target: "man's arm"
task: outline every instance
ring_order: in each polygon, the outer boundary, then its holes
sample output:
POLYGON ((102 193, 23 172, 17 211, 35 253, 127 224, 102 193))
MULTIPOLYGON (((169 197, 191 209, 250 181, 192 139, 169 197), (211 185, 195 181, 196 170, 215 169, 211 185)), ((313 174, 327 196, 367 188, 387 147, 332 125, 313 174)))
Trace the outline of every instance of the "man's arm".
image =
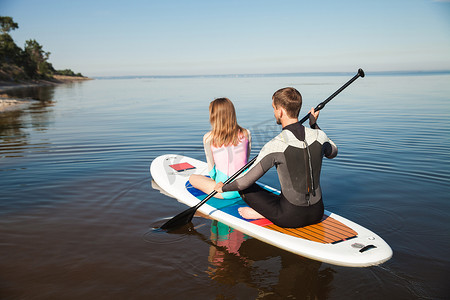
POLYGON ((261 177, 263 176, 265 172, 260 163, 257 163, 256 165, 246 172, 243 176, 239 177, 232 182, 227 184, 222 187, 223 192, 232 191, 240 191, 245 189, 249 187, 261 177))
MULTIPOLYGON (((338 152, 337 146, 335 144, 331 139, 330 140, 322 130, 321 132, 322 132, 324 137, 323 140, 323 149, 325 157, 329 158, 330 159, 336 157, 338 152)), ((309 120, 310 126, 312 129, 316 129, 320 130, 320 128, 317 123, 317 120, 319 116, 319 111, 315 112, 313 107, 310 111, 310 116, 309 120)))
POLYGON ((215 189, 217 192, 236 191, 240 191, 245 189, 249 187, 267 172, 271 167, 275 165, 277 158, 278 152, 273 152, 274 139, 265 145, 261 150, 254 164, 242 175, 241 175, 231 183, 224 185, 216 185, 215 189))

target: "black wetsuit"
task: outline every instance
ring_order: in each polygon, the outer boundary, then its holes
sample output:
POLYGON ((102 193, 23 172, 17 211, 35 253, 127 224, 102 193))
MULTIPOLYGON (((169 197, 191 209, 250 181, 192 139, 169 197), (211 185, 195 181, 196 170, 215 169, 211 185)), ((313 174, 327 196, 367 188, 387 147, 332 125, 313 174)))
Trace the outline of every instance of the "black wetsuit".
POLYGON ((247 204, 278 226, 287 227, 300 227, 319 222, 323 215, 324 209, 320 184, 320 175, 323 157, 332 158, 337 155, 337 146, 319 129, 306 128, 298 122, 284 127, 281 133, 266 144, 260 152, 255 162, 248 171, 229 184, 223 186, 223 191, 239 191, 247 204), (281 195, 277 195, 267 192, 254 183, 269 170, 272 166, 276 166, 281 188, 281 195))

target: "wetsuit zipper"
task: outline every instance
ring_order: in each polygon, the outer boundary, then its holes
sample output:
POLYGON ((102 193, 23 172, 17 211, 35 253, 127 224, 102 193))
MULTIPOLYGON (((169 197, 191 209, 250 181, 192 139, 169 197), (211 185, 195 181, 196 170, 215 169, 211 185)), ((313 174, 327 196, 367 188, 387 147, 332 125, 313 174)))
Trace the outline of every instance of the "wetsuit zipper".
POLYGON ((306 149, 307 160, 305 157, 305 162, 306 164, 307 162, 308 166, 306 169, 307 185, 307 189, 308 195, 307 193, 306 197, 308 203, 308 207, 310 204, 310 200, 309 200, 311 192, 312 192, 313 196, 317 196, 316 195, 314 187, 314 182, 312 164, 310 151, 307 143, 305 138, 304 142, 306 149))

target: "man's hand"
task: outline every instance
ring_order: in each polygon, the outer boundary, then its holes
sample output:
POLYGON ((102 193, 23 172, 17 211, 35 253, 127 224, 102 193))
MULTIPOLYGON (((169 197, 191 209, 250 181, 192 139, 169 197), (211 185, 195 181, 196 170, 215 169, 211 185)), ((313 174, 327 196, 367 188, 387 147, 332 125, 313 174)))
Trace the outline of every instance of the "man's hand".
POLYGON ((214 188, 215 191, 219 193, 223 193, 222 188, 224 186, 223 182, 218 182, 214 188))
POLYGON ((319 116, 320 111, 316 111, 315 113, 314 108, 311 108, 310 112, 309 121, 310 126, 314 125, 316 123, 319 116))

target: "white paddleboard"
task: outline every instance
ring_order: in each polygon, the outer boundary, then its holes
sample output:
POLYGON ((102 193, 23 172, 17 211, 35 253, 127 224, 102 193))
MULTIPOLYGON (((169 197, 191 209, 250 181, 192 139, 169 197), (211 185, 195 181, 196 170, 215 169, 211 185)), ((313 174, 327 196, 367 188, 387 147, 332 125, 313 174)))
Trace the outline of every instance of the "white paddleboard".
MULTIPOLYGON (((244 233, 267 243, 296 254, 316 260, 336 265, 355 267, 366 267, 380 264, 390 259, 393 253, 389 245, 380 237, 371 231, 359 225, 336 214, 326 211, 321 222, 316 224, 300 228, 282 228, 275 225, 266 219, 254 220, 248 220, 241 217, 236 210, 240 207, 248 205, 240 198, 226 200, 213 198, 197 209, 202 213, 212 218, 244 233)), ((191 208, 207 196, 191 186, 188 180, 191 174, 208 175, 207 163, 181 155, 168 154, 160 156, 154 159, 149 168, 153 179, 160 188, 191 208)), ((280 192, 268 186, 259 184, 269 191, 280 194, 280 192)))

